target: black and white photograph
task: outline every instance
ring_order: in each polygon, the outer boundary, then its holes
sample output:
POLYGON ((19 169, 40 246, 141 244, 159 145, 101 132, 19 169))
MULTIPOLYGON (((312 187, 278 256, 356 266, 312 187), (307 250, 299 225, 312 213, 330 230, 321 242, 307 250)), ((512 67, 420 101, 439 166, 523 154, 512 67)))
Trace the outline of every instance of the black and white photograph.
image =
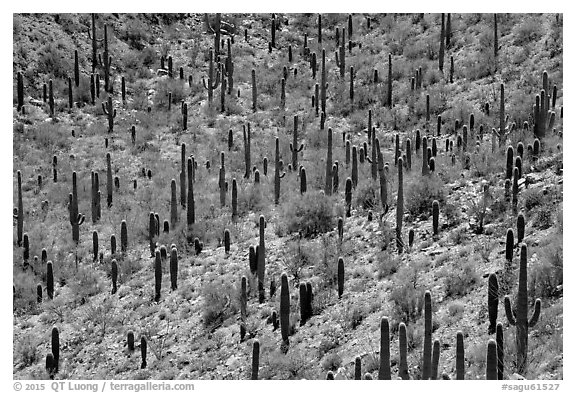
MULTIPOLYGON (((564 92, 563 13, 469 12, 383 13, 349 3, 342 6, 350 12, 278 12, 236 4, 232 13, 215 4, 213 13, 113 13, 113 3, 94 14, 60 6, 62 12, 12 13, 12 151, 2 155, 12 158, 12 378, 15 391, 45 390, 90 391, 90 381, 115 381, 133 381, 152 391, 151 382, 173 384, 171 390, 195 391, 193 380, 498 380, 497 390, 514 390, 522 380, 537 382, 538 390, 556 390, 564 378, 563 299, 563 120, 564 92)), ((378 382, 365 382, 363 388, 385 390, 378 382)), ((194 2, 177 6, 181 11, 194 11, 194 2)), ((436 4, 434 11, 458 9, 436 4)), ((130 10, 147 9, 134 2, 130 10)))

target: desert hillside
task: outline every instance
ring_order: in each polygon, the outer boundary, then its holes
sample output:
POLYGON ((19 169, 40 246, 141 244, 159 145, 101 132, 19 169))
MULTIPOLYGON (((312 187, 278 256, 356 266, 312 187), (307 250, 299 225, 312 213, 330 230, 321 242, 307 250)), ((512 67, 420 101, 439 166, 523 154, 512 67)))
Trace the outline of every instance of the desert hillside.
POLYGON ((13 377, 19 379, 563 379, 563 15, 552 14, 13 14, 13 377))

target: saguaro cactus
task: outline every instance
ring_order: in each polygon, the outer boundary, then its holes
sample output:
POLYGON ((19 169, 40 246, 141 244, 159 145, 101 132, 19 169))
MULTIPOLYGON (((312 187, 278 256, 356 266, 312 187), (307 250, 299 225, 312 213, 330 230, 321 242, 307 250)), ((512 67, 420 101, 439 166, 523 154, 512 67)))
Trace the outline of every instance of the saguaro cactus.
POLYGON ((343 258, 339 257, 338 262, 337 274, 338 290, 338 295, 339 299, 341 299, 344 289, 344 272, 345 274, 344 267, 344 263, 343 258))
POLYGON ((252 69, 251 73, 252 81, 252 109, 255 113, 257 110, 257 88, 256 77, 256 73, 255 69, 252 69))
POLYGON ((141 364, 141 369, 145 369, 147 366, 146 355, 147 357, 147 341, 145 337, 143 335, 141 338, 141 346, 140 344, 142 361, 141 364))
POLYGON ((486 380, 498 380, 498 366, 497 347, 496 342, 491 338, 488 343, 487 349, 486 366, 486 380))
POLYGON ((69 212, 69 220, 71 224, 72 228, 72 237, 74 242, 78 245, 79 239, 79 226, 82 225, 85 219, 84 215, 80 214, 78 210, 77 181, 76 172, 73 172, 72 181, 73 179, 72 191, 69 195, 69 204, 68 208, 69 212))
POLYGON ((441 30, 440 39, 439 60, 439 71, 443 73, 444 60, 445 44, 445 15, 443 12, 441 15, 441 30))
POLYGON ((528 334, 528 328, 535 326, 539 319, 541 306, 541 301, 538 297, 535 302, 534 312, 528 320, 528 304, 527 281, 527 248, 526 244, 521 244, 521 250, 519 276, 517 301, 515 313, 511 306, 510 298, 505 295, 505 309, 507 318, 510 324, 516 327, 516 337, 517 359, 516 364, 518 373, 522 375, 525 371, 527 362, 528 334))
POLYGON ((392 61, 391 54, 389 54, 388 61, 388 79, 387 100, 387 106, 391 109, 393 105, 392 98, 392 61))
POLYGON ((58 327, 54 326, 51 333, 51 350, 53 355, 54 361, 54 368, 56 372, 58 371, 60 356, 60 347, 59 332, 58 327))
POLYGON ((280 319, 281 331, 282 339, 285 344, 288 344, 289 338, 288 339, 289 334, 290 324, 289 320, 290 314, 290 298, 288 282, 287 274, 282 272, 281 279, 280 304, 280 319))
POLYGON ((298 116, 296 115, 295 114, 294 119, 293 144, 292 142, 290 145, 290 150, 292 153, 292 167, 294 170, 299 167, 298 166, 298 153, 302 151, 304 146, 302 142, 298 148, 298 116))
POLYGON ((425 328, 424 335, 423 354, 423 358, 422 379, 424 380, 429 379, 431 375, 432 349, 432 316, 431 295, 430 291, 426 291, 424 298, 424 314, 425 312, 424 321, 425 328))
POLYGON ((440 341, 436 339, 433 344, 432 357, 431 377, 429 378, 432 380, 436 380, 438 375, 438 370, 440 354, 440 341))
POLYGON ((404 380, 410 380, 408 369, 407 358, 407 340, 406 327, 403 322, 399 324, 399 373, 400 377, 404 380))
POLYGON ((438 235, 439 229, 439 202, 436 200, 434 200, 432 205, 433 225, 433 233, 434 235, 438 235))
POLYGON ((112 294, 115 294, 117 291, 117 283, 118 271, 118 267, 116 259, 113 259, 111 263, 111 268, 112 288, 112 294))
POLYGON ((346 212, 346 217, 350 217, 351 215, 352 194, 352 180, 348 177, 346 181, 345 192, 346 212))
POLYGON ((302 194, 306 192, 307 190, 307 179, 306 170, 303 166, 300 171, 300 193, 302 194))
POLYGON ((464 364, 464 348, 463 333, 458 330, 456 340, 457 338, 456 349, 456 380, 464 380, 465 373, 464 364))
POLYGON ((91 194, 91 204, 92 222, 95 223, 100 219, 101 215, 101 193, 99 189, 99 177, 98 172, 93 172, 93 176, 91 176, 92 183, 91 194))
POLYGON ((322 51, 322 59, 321 78, 320 91, 321 109, 322 113, 326 114, 326 91, 327 87, 326 70, 326 56, 324 48, 322 51))
POLYGON ((20 112, 24 104, 24 89, 23 76, 21 72, 18 72, 17 77, 17 111, 20 112))
POLYGON ((276 137, 275 142, 275 168, 274 191, 274 201, 276 205, 278 205, 280 196, 280 183, 281 179, 286 175, 284 171, 280 176, 280 171, 281 167, 280 160, 279 137, 276 137))
POLYGON ((156 236, 156 220, 154 212, 150 212, 149 215, 149 237, 148 235, 151 255, 151 257, 155 257, 155 253, 156 245, 154 240, 156 236))
POLYGON ((49 81, 49 89, 48 87, 49 93, 49 98, 48 96, 49 103, 50 117, 53 118, 54 118, 55 114, 55 107, 53 91, 53 83, 51 78, 49 81))
POLYGON ((402 230, 402 226, 404 211, 403 181, 403 159, 400 157, 398 160, 398 183, 396 217, 396 241, 398 253, 402 253, 403 251, 402 230))
POLYGON ((251 154, 250 150, 251 140, 251 136, 250 123, 249 123, 243 127, 244 152, 245 164, 245 173, 244 178, 250 178, 251 170, 251 154))
POLYGON ((505 115, 504 94, 504 85, 502 82, 500 85, 500 103, 499 124, 499 146, 500 146, 503 139, 503 137, 505 130, 505 115))
POLYGON ((498 380, 503 380, 504 364, 504 353, 503 330, 503 325, 499 322, 496 326, 496 341, 497 345, 498 367, 498 380))
POLYGON ((498 313, 498 297, 499 291, 498 280, 496 274, 492 273, 489 275, 488 286, 488 302, 489 324, 488 333, 493 334, 496 330, 496 324, 498 313))
POLYGON ((426 137, 422 137, 422 175, 428 175, 429 173, 428 161, 427 150, 428 149, 427 144, 427 139, 426 137))
POLYGON ((106 153, 107 173, 107 205, 109 208, 112 206, 113 198, 113 180, 111 162, 111 157, 110 153, 106 153))
POLYGON ((17 170, 17 178, 18 200, 18 205, 17 210, 14 217, 17 221, 17 243, 19 247, 22 245, 23 231, 23 218, 24 214, 23 210, 22 189, 22 178, 21 171, 17 170))
POLYGON ((225 158, 225 154, 223 151, 220 153, 220 157, 221 165, 219 171, 219 179, 218 186, 219 184, 220 203, 221 207, 224 207, 226 203, 227 184, 226 179, 225 158))
POLYGON ((213 91, 219 86, 220 82, 220 68, 218 62, 216 65, 217 70, 216 71, 216 75, 214 75, 214 53, 212 47, 209 50, 209 65, 208 78, 207 83, 204 78, 202 79, 204 87, 208 92, 208 97, 209 105, 211 106, 213 99, 213 91))
POLYGON ((257 267, 258 285, 259 299, 259 303, 263 303, 265 299, 264 287, 265 273, 265 242, 264 233, 266 224, 265 219, 262 214, 259 219, 259 245, 257 253, 257 267))
POLYGON ((357 147, 353 145, 352 150, 352 163, 351 178, 353 187, 356 188, 358 181, 358 156, 357 147))
POLYGON ((114 122, 114 118, 115 118, 117 114, 116 109, 113 108, 112 97, 109 95, 106 103, 102 102, 102 109, 104 113, 107 117, 108 123, 108 131, 109 133, 113 132, 114 122))
POLYGON ((233 178, 232 181, 232 199, 231 203, 232 207, 232 220, 235 221, 238 216, 238 195, 237 182, 235 178, 233 178))
POLYGON ((378 380, 391 380, 390 361, 390 345, 389 326, 389 322, 387 317, 383 317, 381 320, 380 329, 380 356, 379 367, 378 380))
POLYGON ((170 271, 171 289, 176 291, 177 287, 178 265, 178 256, 176 247, 172 247, 171 249, 170 260, 170 271))
POLYGON ((188 190, 187 191, 187 226, 190 231, 191 227, 195 222, 195 207, 193 181, 193 163, 192 158, 188 158, 187 163, 188 190))
POLYGON ((252 366, 251 379, 254 380, 258 380, 259 364, 259 360, 260 344, 259 342, 256 338, 253 342, 252 361, 252 366))
POLYGON ((181 147, 181 170, 179 175, 180 177, 180 202, 181 206, 185 207, 186 205, 186 149, 186 144, 182 142, 181 147))
POLYGON ((47 294, 50 299, 53 299, 54 293, 54 282, 53 269, 53 265, 52 261, 48 261, 46 267, 46 286, 47 294))
POLYGON ((161 254, 159 249, 156 249, 155 254, 155 262, 154 266, 155 270, 155 300, 157 303, 160 299, 162 279, 162 265, 161 254))
POLYGON ((171 224, 174 228, 178 220, 178 213, 177 196, 176 185, 176 181, 175 179, 171 179, 171 200, 170 204, 171 208, 171 224))
POLYGON ((331 128, 329 128, 327 134, 327 151, 325 181, 325 191, 324 189, 326 195, 332 195, 332 166, 333 165, 332 160, 332 137, 333 137, 331 128))

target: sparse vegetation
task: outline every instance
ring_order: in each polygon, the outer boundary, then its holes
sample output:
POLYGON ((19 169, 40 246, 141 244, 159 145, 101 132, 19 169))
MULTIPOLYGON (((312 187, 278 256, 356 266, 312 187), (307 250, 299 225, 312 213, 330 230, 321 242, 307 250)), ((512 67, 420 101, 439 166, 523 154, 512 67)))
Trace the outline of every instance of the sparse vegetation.
POLYGON ((456 332, 462 331, 466 363, 455 368, 467 379, 485 379, 488 342, 495 308, 487 306, 488 277, 497 279, 504 344, 504 379, 518 373, 526 379, 563 379, 563 14, 40 14, 13 14, 13 379, 245 379, 325 379, 328 371, 337 379, 353 379, 355 358, 361 358, 362 373, 386 374, 386 342, 380 342, 380 322, 384 316, 389 320, 391 377, 421 379, 430 369, 434 340, 440 341, 439 371, 451 374, 456 332))

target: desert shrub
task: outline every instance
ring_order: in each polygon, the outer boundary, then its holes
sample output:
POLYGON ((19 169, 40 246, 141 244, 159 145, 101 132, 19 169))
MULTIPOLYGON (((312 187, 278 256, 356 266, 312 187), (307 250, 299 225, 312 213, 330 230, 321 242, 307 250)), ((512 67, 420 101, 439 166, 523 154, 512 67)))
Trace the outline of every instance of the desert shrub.
POLYGON ((306 237, 310 237, 330 231, 334 229, 334 213, 333 208, 334 202, 331 197, 326 196, 322 191, 311 191, 301 195, 297 195, 287 202, 283 209, 283 220, 289 233, 297 232, 306 237))
POLYGON ((18 359, 24 367, 30 366, 37 362, 39 359, 37 350, 40 344, 40 340, 39 337, 35 337, 32 333, 27 333, 15 344, 14 357, 18 359))
POLYGON ((515 25, 512 31, 513 39, 513 44, 517 46, 524 46, 528 44, 533 42, 538 41, 542 34, 541 30, 542 26, 541 21, 534 17, 529 15, 527 15, 525 19, 520 23, 515 25))
POLYGON ((563 245, 561 235, 553 234, 546 240, 550 242, 542 247, 537 251, 538 257, 534 263, 530 265, 529 280, 529 294, 531 298, 540 298, 545 299, 559 296, 563 292, 558 292, 557 287, 563 284, 563 245))
POLYGON ((323 369, 328 371, 329 370, 335 371, 340 367, 342 363, 342 359, 341 358, 337 353, 333 352, 331 353, 326 355, 323 359, 321 363, 321 365, 323 369))
POLYGON ((472 290, 479 280, 479 275, 475 268, 476 262, 472 260, 469 260, 461 264, 459 263, 453 265, 445 278, 445 290, 446 296, 463 296, 472 290))
POLYGON ((203 309, 203 325, 211 330, 220 326, 228 318, 237 312, 236 304, 233 300, 235 296, 234 293, 234 286, 226 285, 221 281, 211 280, 206 280, 201 291, 204 298, 203 309))
POLYGON ((397 272, 401 265, 401 258, 396 255, 391 254, 389 251, 382 251, 377 254, 378 270, 378 278, 381 279, 389 276, 397 272))
POLYGON ((285 262, 287 272, 294 278, 294 282, 298 283, 302 274, 302 270, 315 262, 315 250, 311 245, 300 239, 289 243, 288 250, 288 258, 285 262))
POLYGON ((135 18, 130 20, 123 24, 121 29, 118 33, 119 38, 128 43, 128 45, 136 50, 142 50, 145 46, 150 40, 150 35, 148 34, 147 27, 141 20, 135 18))
POLYGON ((543 230, 551 227, 554 223, 554 212, 552 206, 547 205, 539 208, 531 215, 532 221, 532 227, 543 230))
POLYGON ((461 302, 457 301, 453 301, 455 302, 450 303, 448 307, 448 312, 451 317, 461 316, 463 313, 465 308, 465 304, 461 302))
POLYGON ((146 46, 139 52, 140 56, 140 60, 143 65, 147 67, 149 67, 153 65, 157 60, 157 54, 155 50, 150 46, 146 46))
POLYGON ((156 94, 154 100, 156 104, 159 108, 168 108, 168 103, 169 93, 172 93, 172 106, 179 110, 180 109, 181 101, 185 99, 187 95, 185 88, 186 84, 178 79, 164 78, 158 82, 156 94))
MULTIPOLYGON (((13 305, 15 313, 23 313, 35 308, 37 303, 36 290, 37 283, 34 274, 23 271, 18 267, 15 266, 13 275, 14 279, 15 294, 14 295, 14 305, 13 305)), ((45 286, 43 283, 43 289, 45 286)), ((46 294, 44 294, 45 298, 46 294)))
POLYGON ((390 300, 393 304, 391 321, 394 321, 395 328, 401 321, 406 323, 415 321, 420 314, 423 306, 424 290, 418 283, 424 266, 423 262, 416 260, 404 266, 395 274, 392 290, 390 296, 390 300))
POLYGON ((524 191, 524 206, 527 211, 529 211, 535 208, 542 206, 544 203, 544 196, 540 188, 529 188, 524 191))
POLYGON ((98 272, 89 267, 83 266, 79 266, 77 272, 72 273, 72 269, 63 270, 60 279, 62 280, 66 280, 70 288, 70 292, 73 300, 81 302, 86 300, 90 297, 102 292, 104 285, 101 281, 98 272), (74 279, 70 279, 74 273, 74 279))
POLYGON ((380 204, 380 186, 374 181, 370 178, 365 180, 360 181, 354 193, 356 206, 360 207, 366 210, 372 210, 380 204))
POLYGON ((419 176, 414 177, 406 187, 405 192, 405 209, 413 218, 421 215, 428 217, 432 211, 432 204, 434 200, 438 200, 441 206, 445 199, 445 193, 443 189, 443 185, 441 179, 434 175, 421 177, 419 176))
POLYGON ((261 363, 259 377, 263 379, 269 379, 276 378, 284 380, 291 379, 311 379, 315 377, 311 374, 311 369, 307 366, 311 360, 308 351, 289 351, 285 354, 279 352, 271 352, 269 348, 265 348, 261 342, 261 363), (263 356, 264 352, 267 355, 263 356))
POLYGON ((38 64, 37 67, 39 73, 50 74, 57 78, 66 78, 73 69, 73 52, 71 57, 65 54, 68 50, 62 41, 51 42, 53 41, 47 43, 44 47, 39 50, 38 64))

